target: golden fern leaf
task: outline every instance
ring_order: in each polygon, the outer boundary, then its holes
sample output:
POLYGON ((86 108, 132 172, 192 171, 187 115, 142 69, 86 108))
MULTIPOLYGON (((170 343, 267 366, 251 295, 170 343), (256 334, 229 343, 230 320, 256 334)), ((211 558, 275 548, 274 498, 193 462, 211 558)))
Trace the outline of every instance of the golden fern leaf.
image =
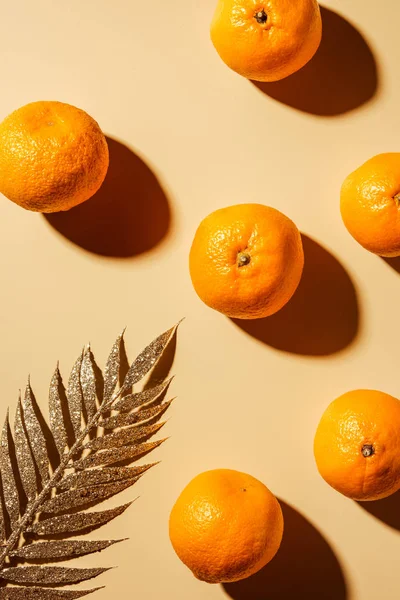
POLYGON ((90 347, 81 353, 73 366, 65 393, 58 365, 51 380, 49 395, 49 428, 42 416, 28 381, 23 401, 18 400, 12 435, 7 413, 0 440, 0 535, 3 542, 0 548, 0 578, 7 584, 0 588, 0 600, 75 600, 99 589, 77 591, 55 589, 94 578, 108 570, 104 568, 68 568, 61 566, 41 566, 43 562, 53 563, 59 560, 67 560, 100 551, 122 540, 51 540, 51 536, 70 537, 102 526, 124 512, 132 503, 92 513, 85 510, 132 486, 155 463, 138 466, 120 466, 121 462, 132 463, 161 444, 164 440, 148 441, 165 424, 159 420, 172 401, 163 401, 171 379, 133 394, 131 388, 149 373, 163 353, 176 330, 176 326, 154 340, 133 362, 119 387, 122 335, 118 337, 112 348, 105 367, 102 388, 99 392, 99 379, 90 347), (51 461, 49 446, 55 450, 56 460, 51 461))

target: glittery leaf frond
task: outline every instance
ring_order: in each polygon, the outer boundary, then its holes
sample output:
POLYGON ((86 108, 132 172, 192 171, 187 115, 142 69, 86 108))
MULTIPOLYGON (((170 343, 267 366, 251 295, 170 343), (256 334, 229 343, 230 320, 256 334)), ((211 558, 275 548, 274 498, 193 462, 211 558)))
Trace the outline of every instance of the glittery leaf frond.
POLYGON ((74 535, 76 532, 95 529, 109 522, 124 512, 131 504, 131 502, 116 508, 98 512, 80 513, 68 515, 64 515, 42 520, 27 528, 27 531, 41 535, 47 535, 63 534, 74 535))
POLYGON ((148 424, 123 428, 118 431, 102 437, 95 438, 85 445, 85 449, 89 449, 93 451, 109 449, 114 448, 118 448, 125 445, 136 443, 147 440, 155 434, 165 425, 165 421, 160 423, 148 424))
POLYGON ((86 415, 87 420, 89 420, 95 416, 97 410, 96 399, 96 380, 93 363, 93 357, 90 349, 87 349, 84 354, 81 367, 81 384, 86 415))
POLYGON ((105 483, 115 482, 120 480, 137 478, 157 463, 152 463, 150 464, 132 467, 111 467, 99 469, 93 469, 74 473, 65 477, 57 486, 58 489, 63 490, 74 488, 86 487, 92 485, 99 485, 105 483))
POLYGON ((121 427, 125 427, 137 423, 147 421, 151 419, 157 418, 157 419, 161 417, 170 405, 171 401, 167 401, 159 406, 155 406, 141 410, 141 411, 131 413, 113 416, 107 419, 102 419, 99 423, 100 426, 106 429, 113 429, 121 427))
POLYGON ((76 361, 72 369, 68 383, 68 388, 67 395, 71 422, 74 430, 75 439, 79 438, 82 426, 82 417, 83 397, 81 383, 81 370, 83 355, 81 354, 76 361))
POLYGON ((50 589, 35 587, 8 587, 4 588, 0 588, 0 600, 76 600, 103 588, 100 587, 89 590, 76 591, 68 590, 62 590, 50 589))
POLYGON ((117 385, 120 371, 121 349, 123 334, 121 334, 114 343, 106 363, 104 374, 104 380, 103 403, 107 403, 111 398, 117 385))
POLYGON ((90 455, 75 462, 73 466, 77 471, 96 467, 112 465, 122 461, 133 460, 144 456, 160 445, 166 440, 157 440, 157 441, 119 448, 117 453, 115 449, 111 450, 107 450, 90 455))
POLYGON ((1 439, 0 460, 1 474, 3 485, 3 493, 5 506, 10 519, 11 527, 15 527, 18 522, 19 516, 19 502, 18 491, 15 479, 13 467, 11 460, 10 443, 11 436, 8 413, 3 428, 1 439))
POLYGON ((49 461, 45 435, 42 425, 38 417, 40 410, 34 397, 29 383, 27 384, 23 405, 23 417, 31 450, 34 459, 43 484, 47 483, 49 479, 49 461))
POLYGON ((64 540, 60 541, 51 541, 32 544, 27 545, 11 552, 10 556, 21 558, 27 561, 47 560, 52 562, 56 560, 67 560, 96 552, 99 552, 123 540, 90 541, 74 540, 71 541, 64 540))
POLYGON ((60 395, 60 391, 62 383, 58 365, 52 377, 49 392, 49 409, 50 425, 56 446, 61 456, 62 456, 66 448, 68 441, 66 426, 65 425, 62 407, 62 399, 60 395))
POLYGON ((125 392, 142 379, 149 372, 159 359, 164 351, 176 329, 176 326, 162 334, 143 350, 135 360, 129 369, 122 386, 122 390, 125 392))
POLYGON ((57 495, 45 502, 42 507, 42 511, 46 513, 51 513, 55 514, 63 512, 93 503, 98 503, 107 499, 113 496, 134 484, 133 480, 126 480, 100 485, 96 485, 88 487, 70 490, 57 495))
POLYGON ((160 384, 146 389, 140 392, 128 395, 115 402, 114 409, 120 412, 128 412, 156 401, 168 388, 172 380, 172 378, 160 384))
POLYGON ((127 466, 157 448, 164 440, 148 441, 165 425, 160 420, 172 401, 163 401, 171 380, 159 381, 152 387, 146 387, 141 391, 133 391, 133 387, 149 373, 162 355, 176 330, 177 325, 154 340, 134 361, 120 386, 123 334, 117 337, 107 360, 103 376, 99 372, 89 346, 82 352, 74 364, 65 390, 58 365, 52 376, 49 392, 49 425, 47 425, 28 382, 23 400, 18 401, 12 430, 7 413, 0 439, 0 576, 4 585, 0 587, 0 600, 74 600, 95 592, 98 588, 87 590, 62 590, 54 588, 77 583, 99 576, 109 569, 103 568, 85 569, 42 565, 66 560, 101 551, 122 540, 50 540, 52 536, 70 537, 87 533, 104 525, 123 513, 133 502, 100 511, 86 511, 134 485, 142 475, 156 463, 133 466, 127 466))
POLYGON ((25 567, 13 567, 3 569, 1 576, 4 580, 19 584, 33 584, 56 585, 74 584, 96 577, 110 569, 104 568, 81 569, 58 567, 37 567, 27 566, 25 567))

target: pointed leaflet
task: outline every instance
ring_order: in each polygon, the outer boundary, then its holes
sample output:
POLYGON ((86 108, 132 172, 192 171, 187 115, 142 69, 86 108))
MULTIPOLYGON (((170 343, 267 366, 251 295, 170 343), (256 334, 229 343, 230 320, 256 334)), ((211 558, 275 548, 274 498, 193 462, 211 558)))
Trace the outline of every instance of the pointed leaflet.
POLYGON ((25 494, 30 502, 35 498, 37 490, 36 471, 29 444, 23 421, 22 407, 21 398, 18 399, 14 425, 14 431, 15 451, 21 479, 25 494))
POLYGON ((136 480, 132 479, 122 481, 71 490, 60 494, 52 498, 45 503, 42 508, 42 512, 47 513, 55 513, 64 512, 94 503, 99 503, 113 496, 134 484, 136 480))
POLYGON ((67 394, 70 417, 76 439, 78 438, 81 432, 82 420, 81 422, 83 398, 80 379, 81 368, 83 357, 83 353, 80 354, 73 367, 69 378, 67 394))
POLYGON ((148 439, 156 433, 165 425, 165 421, 163 422, 154 424, 147 426, 134 426, 122 429, 118 431, 102 437, 95 438, 86 444, 84 448, 94 451, 116 448, 136 442, 136 443, 145 439, 148 439))
POLYGON ((40 560, 47 560, 50 562, 56 560, 67 560, 101 551, 124 540, 87 541, 82 540, 64 541, 55 541, 32 543, 22 547, 10 553, 11 556, 33 561, 40 560))
POLYGON ((39 412, 39 408, 33 396, 30 385, 28 382, 23 403, 23 412, 26 429, 30 446, 43 483, 47 482, 49 478, 49 469, 48 456, 45 437, 35 411, 39 412))
POLYGON ((132 447, 128 446, 120 448, 117 451, 113 449, 97 453, 78 460, 72 466, 77 470, 83 470, 89 468, 114 464, 123 461, 136 459, 145 455, 163 443, 165 439, 154 442, 139 444, 132 447))
POLYGON ((93 365, 92 354, 89 347, 84 354, 81 367, 81 385, 85 408, 86 410, 87 421, 93 418, 97 411, 96 400, 96 380, 93 365))
POLYGON ((64 422, 64 417, 62 407, 62 401, 60 395, 61 378, 58 366, 57 367, 50 382, 49 397, 49 404, 50 424, 55 443, 61 457, 63 455, 68 443, 67 434, 64 422))
POLYGON ((157 464, 157 462, 134 467, 108 467, 80 472, 74 473, 61 480, 59 484, 55 487, 62 490, 66 490, 74 488, 86 487, 92 485, 97 485, 119 481, 127 479, 133 479, 137 480, 140 475, 157 464))
POLYGON ((26 567, 12 567, 1 570, 1 579, 19 584, 59 585, 64 585, 78 583, 96 577, 110 569, 102 568, 83 569, 59 567, 37 567, 30 566, 26 567))
POLYGON ((0 600, 76 600, 101 589, 101 587, 90 589, 92 590, 83 590, 79 591, 50 589, 34 587, 6 587, 4 588, 0 588, 0 600))
POLYGON ((178 324, 156 338, 153 342, 142 351, 132 364, 125 378, 122 388, 122 393, 128 390, 145 376, 156 363, 161 356, 168 344, 173 334, 177 330, 178 324))
POLYGON ((13 467, 10 456, 9 437, 11 434, 9 422, 8 410, 6 418, 3 428, 1 438, 0 460, 1 474, 3 486, 3 490, 5 505, 10 518, 11 526, 14 527, 17 523, 19 519, 19 498, 13 471, 13 467))
POLYGON ((100 426, 106 429, 115 429, 115 428, 128 426, 139 422, 143 422, 152 419, 160 418, 168 408, 172 402, 171 400, 158 406, 140 410, 132 413, 113 416, 103 420, 99 421, 99 426, 100 426))
POLYGON ((69 515, 58 516, 53 518, 40 521, 27 528, 27 532, 32 532, 41 535, 48 535, 65 533, 72 535, 78 531, 97 528, 107 523, 124 512, 132 503, 131 502, 116 508, 99 512, 85 513, 81 513, 69 515))
POLYGON ((5 528, 5 518, 2 499, 1 499, 4 495, 3 491, 3 487, 2 482, 0 477, 0 544, 3 540, 5 540, 6 535, 5 528))
POLYGON ((104 373, 104 387, 103 404, 105 404, 112 398, 113 394, 118 382, 119 377, 120 363, 121 344, 123 336, 123 332, 117 339, 114 344, 108 357, 104 373))
POLYGON ((113 405, 113 409, 122 412, 127 412, 146 404, 148 404, 156 400, 169 386, 171 384, 172 378, 171 378, 166 381, 158 385, 140 392, 131 394, 120 399, 113 405))

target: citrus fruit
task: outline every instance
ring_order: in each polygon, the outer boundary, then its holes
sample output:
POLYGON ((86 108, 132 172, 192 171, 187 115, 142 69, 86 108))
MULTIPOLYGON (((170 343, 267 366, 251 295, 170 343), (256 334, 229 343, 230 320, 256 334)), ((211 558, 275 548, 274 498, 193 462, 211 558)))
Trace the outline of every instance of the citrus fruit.
POLYGON ((375 156, 366 162, 347 177, 342 185, 341 194, 341 212, 344 223, 349 232, 364 248, 376 254, 387 257, 400 256, 400 153, 386 153, 375 156))
POLYGON ((70 105, 53 101, 41 101, 28 104, 11 113, 0 125, 0 192, 12 201, 28 210, 48 213, 67 210, 89 199, 100 187, 105 177, 108 167, 108 149, 106 139, 96 121, 82 110, 70 105))
POLYGON ((296 72, 312 58, 320 44, 322 32, 322 24, 319 6, 316 0, 219 0, 211 25, 211 39, 220 57, 232 70, 249 79, 267 82, 280 80, 296 72))
POLYGON ((318 469, 323 478, 336 490, 355 500, 376 500, 389 496, 400 488, 400 401, 384 392, 370 390, 356 390, 344 394, 330 404, 324 413, 318 426, 314 442, 314 453, 318 469))
POLYGON ((266 317, 276 312, 288 302, 298 286, 303 269, 304 259, 301 236, 296 226, 291 220, 276 209, 258 204, 241 204, 217 210, 206 217, 201 223, 197 230, 191 247, 189 263, 191 279, 196 292, 208 306, 232 318, 251 319, 266 317))
POLYGON ((181 493, 171 511, 169 523, 169 534, 174 550, 182 561, 198 579, 211 583, 216 583, 236 581, 247 577, 258 571, 274 557, 279 548, 283 532, 283 517, 279 502, 263 483, 248 474, 228 469, 217 469, 201 473, 190 482, 181 493))

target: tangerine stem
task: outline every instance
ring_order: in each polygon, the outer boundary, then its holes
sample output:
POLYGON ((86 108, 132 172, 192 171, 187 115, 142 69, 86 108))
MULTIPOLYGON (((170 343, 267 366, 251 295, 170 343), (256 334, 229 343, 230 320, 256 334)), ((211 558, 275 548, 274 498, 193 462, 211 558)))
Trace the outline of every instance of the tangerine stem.
POLYGON ((263 9, 255 13, 255 18, 258 23, 263 24, 267 21, 268 17, 268 16, 264 10, 265 9, 263 9))
POLYGON ((373 445, 369 444, 364 444, 361 450, 362 454, 365 458, 372 456, 375 452, 373 445))
POLYGON ((238 254, 238 261, 237 263, 239 268, 245 266, 249 264, 251 260, 251 258, 249 254, 245 252, 242 252, 238 254))

